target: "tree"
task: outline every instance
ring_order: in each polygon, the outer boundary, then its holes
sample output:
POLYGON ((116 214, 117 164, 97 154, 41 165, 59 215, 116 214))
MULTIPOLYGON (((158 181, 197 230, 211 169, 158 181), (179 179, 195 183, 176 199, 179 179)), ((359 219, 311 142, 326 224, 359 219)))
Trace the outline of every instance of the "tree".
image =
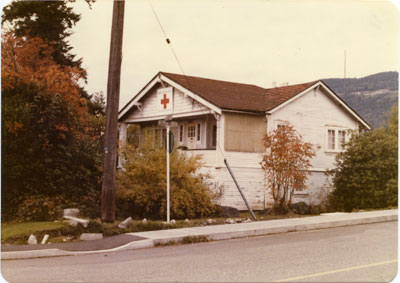
POLYGON ((275 130, 270 133, 266 134, 263 140, 266 151, 260 164, 265 171, 267 188, 270 191, 274 201, 274 207, 273 209, 275 213, 287 213, 289 209, 294 191, 303 191, 306 187, 306 182, 309 172, 308 170, 311 166, 311 158, 315 156, 315 152, 312 144, 303 141, 301 135, 298 134, 290 124, 275 130))
POLYGON ((347 150, 337 155, 335 165, 337 167, 329 172, 333 175, 334 190, 331 196, 331 203, 333 207, 338 210, 352 211, 354 209, 383 208, 391 206, 397 206, 398 162, 398 109, 396 105, 392 110, 387 122, 386 126, 375 130, 362 133, 354 133, 350 140, 346 145, 347 150))
MULTIPOLYGON (((46 43, 52 47, 52 53, 47 55, 52 57, 53 61, 59 65, 70 67, 77 67, 81 72, 82 78, 86 83, 87 75, 82 66, 82 58, 76 59, 76 55, 71 52, 72 48, 67 40, 73 33, 71 29, 80 21, 81 16, 73 11, 73 8, 68 6, 68 2, 75 2, 74 0, 52 1, 34 1, 16 0, 7 5, 3 8, 2 23, 3 31, 6 23, 14 33, 16 37, 31 39, 36 38, 40 38, 46 43)), ((92 102, 92 95, 89 95, 83 87, 79 87, 80 96, 87 100, 89 110, 93 115, 98 110, 96 104, 92 102)), ((90 6, 96 0, 85 0, 90 6)))
MULTIPOLYGON (((80 19, 80 15, 73 12, 72 7, 68 7, 67 3, 72 1, 23 1, 14 1, 7 5, 3 8, 2 25, 6 22, 10 24, 17 37, 37 38, 41 38, 50 44, 53 50, 51 55, 56 63, 60 65, 81 68, 82 59, 75 59, 75 55, 71 54, 72 47, 69 45, 68 38, 72 33, 71 29, 80 19)), ((86 0, 90 5, 94 0, 86 0)))
MULTIPOLYGON (((23 208, 30 205, 33 200, 52 198, 50 207, 81 203, 83 208, 95 207, 98 198, 101 170, 101 140, 99 135, 102 125, 102 116, 90 113, 87 100, 81 97, 80 81, 84 79, 86 73, 77 67, 59 65, 52 59, 53 48, 41 38, 27 38, 15 37, 12 32, 3 34, 1 54, 2 58, 2 151, 2 199, 3 211, 12 217, 23 216, 26 212, 23 208)), ((44 208, 49 202, 36 203, 44 208)))

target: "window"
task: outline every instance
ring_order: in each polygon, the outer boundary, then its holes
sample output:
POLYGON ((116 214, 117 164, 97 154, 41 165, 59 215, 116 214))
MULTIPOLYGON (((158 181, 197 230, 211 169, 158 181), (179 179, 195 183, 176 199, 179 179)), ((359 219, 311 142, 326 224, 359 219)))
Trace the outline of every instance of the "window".
POLYGON ((335 150, 335 130, 328 130, 328 149, 331 150, 335 150))
POLYGON ((346 129, 341 128, 337 127, 327 127, 326 138, 326 151, 334 152, 338 152, 343 151, 345 150, 346 134, 346 129))
POLYGON ((179 134, 179 142, 181 142, 182 144, 183 140, 183 136, 184 132, 183 134, 184 128, 184 126, 182 125, 180 125, 179 134))
POLYGON ((275 120, 275 125, 277 130, 283 130, 289 123, 287 121, 279 120, 275 120))
POLYGON ((188 128, 188 138, 194 138, 195 136, 195 126, 193 125, 189 125, 188 128))
POLYGON ((345 139, 346 135, 346 131, 342 130, 338 130, 338 144, 339 150, 345 150, 345 144, 346 140, 345 139))
POLYGON ((201 125, 199 122, 197 125, 197 141, 200 141, 201 139, 201 125))

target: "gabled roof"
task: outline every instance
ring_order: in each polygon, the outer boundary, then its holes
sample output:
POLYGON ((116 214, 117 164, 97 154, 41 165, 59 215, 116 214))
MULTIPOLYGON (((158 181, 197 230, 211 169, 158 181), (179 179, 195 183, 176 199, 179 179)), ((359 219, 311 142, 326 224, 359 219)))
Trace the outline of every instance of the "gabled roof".
POLYGON ((254 85, 244 84, 210 79, 190 76, 186 76, 162 72, 161 74, 169 78, 218 107, 224 109, 240 110, 247 111, 261 112, 265 111, 265 103, 264 99, 265 89, 254 85))
POLYGON ((137 95, 120 110, 119 115, 119 120, 127 113, 134 103, 139 101, 156 83, 163 80, 180 88, 188 94, 210 107, 219 113, 222 110, 234 110, 261 113, 273 112, 301 96, 310 89, 321 86, 350 113, 365 126, 370 129, 369 124, 363 119, 348 105, 327 86, 321 81, 316 81, 288 86, 277 87, 267 89, 254 85, 223 81, 192 76, 188 76, 164 72, 159 72, 137 95))
POLYGON ((215 80, 211 79, 161 72, 159 73, 178 83, 187 89, 195 93, 211 103, 222 109, 237 110, 256 112, 264 112, 270 110, 298 94, 319 81, 295 85, 279 87, 267 89, 254 85, 215 80))

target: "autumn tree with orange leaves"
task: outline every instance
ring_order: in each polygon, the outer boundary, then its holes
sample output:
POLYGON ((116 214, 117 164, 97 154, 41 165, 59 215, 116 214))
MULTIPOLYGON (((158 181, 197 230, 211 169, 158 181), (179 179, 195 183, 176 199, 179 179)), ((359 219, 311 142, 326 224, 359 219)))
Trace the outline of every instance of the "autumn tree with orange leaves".
POLYGON ((1 76, 2 108, 2 216, 30 220, 41 220, 55 218, 62 207, 74 205, 88 211, 98 209, 98 205, 101 180, 101 143, 100 136, 103 125, 103 116, 92 113, 89 108, 90 101, 82 95, 81 81, 86 79, 86 72, 78 67, 57 64, 51 55, 55 52, 48 42, 40 38, 16 37, 12 31, 3 33, 1 54, 2 60, 1 76))
POLYGON ((274 201, 274 205, 273 209, 274 213, 279 214, 287 213, 292 200, 293 192, 306 189, 306 183, 311 165, 311 160, 315 155, 315 151, 311 143, 304 142, 301 135, 299 135, 291 125, 285 125, 265 135, 263 140, 266 151, 260 164, 265 171, 266 185, 272 196, 274 201))

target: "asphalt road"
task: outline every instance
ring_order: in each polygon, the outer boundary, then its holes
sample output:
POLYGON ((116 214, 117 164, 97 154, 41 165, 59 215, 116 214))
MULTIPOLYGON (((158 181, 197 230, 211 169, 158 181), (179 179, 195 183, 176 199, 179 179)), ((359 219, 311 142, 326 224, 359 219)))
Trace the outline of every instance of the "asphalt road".
POLYGON ((92 255, 22 260, 12 260, 2 261, 2 275, 10 282, 116 282, 144 282, 148 281, 169 282, 213 282, 266 281, 313 282, 390 282, 396 276, 398 263, 397 244, 397 222, 380 223, 327 229, 304 232, 297 232, 259 237, 177 246, 172 246, 92 255))

